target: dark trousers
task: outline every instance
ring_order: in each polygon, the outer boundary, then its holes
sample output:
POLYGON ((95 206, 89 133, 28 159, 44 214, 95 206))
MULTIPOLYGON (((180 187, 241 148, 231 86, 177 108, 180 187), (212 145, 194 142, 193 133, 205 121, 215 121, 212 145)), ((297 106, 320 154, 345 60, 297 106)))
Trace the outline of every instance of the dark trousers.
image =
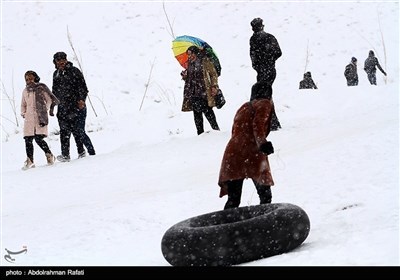
POLYGON ((257 72, 257 82, 263 81, 261 82, 266 82, 272 86, 273 83, 276 77, 276 70, 275 68, 270 68, 266 67, 259 69, 257 72))
POLYGON ((357 86, 358 84, 358 79, 348 79, 347 81, 347 85, 350 86, 357 86))
MULTIPOLYGON (((272 90, 272 85, 276 77, 276 69, 274 68, 263 68, 258 71, 257 72, 257 82, 264 82, 268 83, 271 87, 271 92, 272 90)), ((277 130, 281 128, 281 125, 279 120, 276 114, 275 109, 272 114, 271 121, 271 130, 277 130)), ((272 101, 272 96, 271 99, 272 101)))
POLYGON ((84 145, 87 147, 89 154, 94 155, 95 153, 93 146, 90 140, 85 131, 86 108, 82 109, 84 110, 79 110, 73 117, 69 117, 64 115, 57 115, 60 128, 60 132, 61 150, 63 156, 70 156, 70 140, 71 134, 74 136, 77 148, 78 154, 85 152, 84 145))
MULTIPOLYGON (((227 182, 228 188, 228 200, 225 205, 224 209, 234 208, 239 207, 241 201, 241 197, 243 184, 244 179, 240 179, 238 180, 232 180, 227 182)), ((262 204, 271 203, 272 199, 272 195, 271 191, 270 186, 265 185, 261 185, 257 184, 253 179, 253 182, 257 190, 260 200, 260 204, 262 204)))
POLYGON ((219 130, 219 126, 218 126, 215 114, 212 107, 208 107, 207 100, 200 98, 192 98, 192 107, 194 116, 194 120, 197 131, 198 136, 199 135, 204 132, 203 116, 203 112, 206 118, 209 122, 212 129, 217 130, 219 130))
POLYGON ((89 155, 95 155, 95 150, 93 145, 88 135, 86 134, 85 129, 85 124, 87 113, 87 109, 86 106, 83 110, 79 110, 78 114, 77 125, 79 129, 79 134, 81 137, 80 141, 77 142, 77 145, 78 153, 82 153, 78 151, 84 151, 83 145, 85 146, 88 151, 89 155))
POLYGON ((51 153, 51 152, 47 144, 44 140, 45 135, 36 135, 34 136, 26 136, 24 137, 25 141, 25 145, 27 157, 33 162, 34 162, 33 156, 34 152, 33 140, 35 140, 39 147, 46 153, 51 153))
POLYGON ((376 80, 376 72, 370 72, 372 73, 367 73, 367 76, 369 81, 371 85, 377 85, 376 80))

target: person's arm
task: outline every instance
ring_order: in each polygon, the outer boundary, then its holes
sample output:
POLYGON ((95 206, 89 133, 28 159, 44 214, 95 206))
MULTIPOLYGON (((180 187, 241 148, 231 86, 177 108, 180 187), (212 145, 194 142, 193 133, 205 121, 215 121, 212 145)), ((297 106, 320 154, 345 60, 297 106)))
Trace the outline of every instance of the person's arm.
POLYGON ((273 57, 274 55, 274 60, 276 60, 280 57, 282 56, 282 52, 278 42, 276 38, 275 37, 271 35, 272 37, 271 43, 272 47, 273 57))
POLYGON ((83 75, 81 71, 77 68, 73 68, 73 73, 75 80, 75 85, 77 88, 77 94, 78 92, 77 101, 77 105, 80 110, 86 107, 85 101, 87 97, 88 91, 86 83, 83 75))
POLYGON ((382 68, 379 63, 377 57, 376 60, 376 65, 379 70, 386 76, 387 74, 386 73, 382 68))
POLYGON ((257 42, 254 36, 255 35, 253 35, 250 40, 250 52, 249 52, 252 64, 252 68, 257 71, 257 42))
POLYGON ((24 96, 25 89, 22 94, 21 105, 21 115, 24 119, 25 117, 26 112, 27 108, 27 104, 24 96))

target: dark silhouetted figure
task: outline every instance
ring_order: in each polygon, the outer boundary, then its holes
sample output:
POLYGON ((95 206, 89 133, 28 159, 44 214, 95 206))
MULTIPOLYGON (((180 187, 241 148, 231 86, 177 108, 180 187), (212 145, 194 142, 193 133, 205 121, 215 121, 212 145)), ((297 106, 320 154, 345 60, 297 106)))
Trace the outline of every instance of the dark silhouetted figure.
POLYGON ((299 89, 318 89, 313 80, 311 74, 311 72, 306 72, 305 74, 304 72, 304 77, 302 81, 300 81, 299 85, 299 89))
POLYGON ((374 52, 371 50, 370 49, 368 58, 365 60, 364 69, 367 74, 368 79, 371 85, 377 85, 376 80, 376 66, 385 76, 387 75, 380 65, 378 60, 376 56, 375 58, 374 52))
POLYGON ((357 62, 357 59, 354 57, 352 57, 351 61, 345 68, 344 75, 346 78, 348 87, 349 86, 357 86, 358 84, 357 62))
MULTIPOLYGON (((250 39, 250 55, 253 69, 257 72, 257 82, 263 82, 270 86, 272 91, 272 85, 276 77, 275 62, 282 54, 279 44, 276 38, 272 35, 264 31, 264 26, 262 18, 254 18, 251 22, 251 26, 254 33, 253 34, 250 39)), ((277 130, 282 128, 274 110, 272 117, 272 121, 271 130, 277 130)))

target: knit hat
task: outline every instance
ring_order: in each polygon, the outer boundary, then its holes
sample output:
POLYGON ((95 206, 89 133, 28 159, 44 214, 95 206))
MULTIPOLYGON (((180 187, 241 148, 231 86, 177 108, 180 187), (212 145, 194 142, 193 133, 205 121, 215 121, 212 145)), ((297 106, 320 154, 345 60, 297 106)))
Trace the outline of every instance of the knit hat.
POLYGON ((67 57, 66 53, 62 52, 58 52, 54 54, 53 59, 56 60, 63 59, 67 59, 67 57))
POLYGON ((263 26, 264 28, 263 21, 261 18, 254 18, 251 22, 252 29, 253 31, 257 31, 262 30, 263 26))
POLYGON ((351 62, 357 62, 357 59, 354 57, 352 57, 351 60, 351 62))

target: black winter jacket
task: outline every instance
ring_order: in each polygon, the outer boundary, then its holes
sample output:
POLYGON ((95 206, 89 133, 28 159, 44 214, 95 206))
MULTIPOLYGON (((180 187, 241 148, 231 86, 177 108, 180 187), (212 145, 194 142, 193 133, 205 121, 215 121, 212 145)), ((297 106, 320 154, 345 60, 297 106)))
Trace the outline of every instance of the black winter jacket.
POLYGON ((255 32, 250 39, 250 55, 252 63, 252 68, 259 72, 260 68, 275 68, 275 62, 282 54, 280 47, 276 38, 272 35, 262 30, 261 31, 255 32))
POLYGON ((376 56, 370 55, 365 61, 364 66, 364 70, 365 70, 367 74, 374 73, 376 72, 376 67, 378 67, 378 68, 381 72, 385 74, 385 72, 382 68, 376 56))
POLYGON ((84 79, 83 75, 79 69, 73 66, 72 62, 68 62, 63 71, 57 70, 53 73, 53 82, 52 91, 54 95, 58 98, 60 102, 58 106, 57 117, 67 117, 71 118, 77 113, 78 107, 78 101, 81 100, 85 101, 87 96, 88 91, 86 83, 84 79))

